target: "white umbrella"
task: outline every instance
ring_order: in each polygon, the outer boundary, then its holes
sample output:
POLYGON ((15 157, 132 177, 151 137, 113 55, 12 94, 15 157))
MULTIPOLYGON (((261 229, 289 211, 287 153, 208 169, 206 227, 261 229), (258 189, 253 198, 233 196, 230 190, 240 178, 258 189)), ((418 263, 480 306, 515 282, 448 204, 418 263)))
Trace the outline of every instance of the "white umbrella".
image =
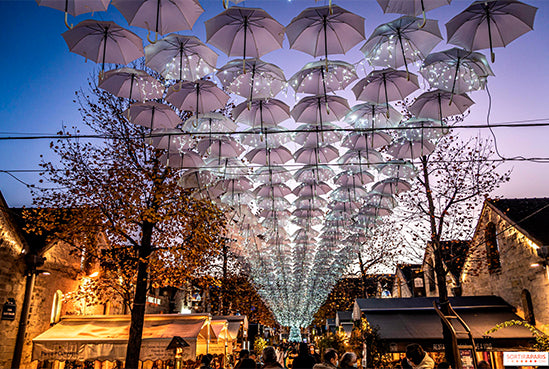
POLYGON ((108 71, 107 70, 97 86, 117 96, 140 101, 152 99, 158 99, 162 97, 164 92, 164 87, 161 82, 144 71, 131 68, 122 68, 108 71))
POLYGON ((426 140, 409 140, 403 137, 391 143, 386 153, 397 159, 415 159, 419 157, 428 155, 434 151, 435 147, 432 143, 426 140))
POLYGON ((238 59, 230 61, 224 66, 220 68, 216 74, 222 84, 229 93, 236 94, 250 100, 257 98, 272 98, 278 94, 284 88, 286 84, 284 73, 278 66, 268 63, 256 58, 249 59, 238 59), (242 67, 243 63, 245 66, 244 70, 242 67))
POLYGON ((166 96, 166 100, 181 110, 194 112, 196 115, 224 108, 228 101, 229 96, 214 83, 206 80, 199 80, 194 82, 180 82, 170 87, 166 96))
POLYGON ((180 117, 167 105, 151 101, 148 102, 132 104, 125 114, 132 123, 151 129, 151 131, 157 128, 161 128, 172 129, 181 123, 180 117))
POLYGON ((154 43, 150 44, 145 47, 145 64, 149 67, 158 72, 166 79, 174 79, 182 81, 195 81, 211 73, 215 70, 218 55, 195 36, 191 36, 174 34, 170 34, 154 43))
POLYGON ((318 95, 345 89, 351 83, 358 78, 354 66, 344 61, 315 61, 307 64, 299 71, 294 74, 288 81, 289 85, 298 93, 304 93, 318 95))
POLYGON ((104 63, 127 64, 134 60, 144 56, 143 45, 141 38, 134 33, 119 26, 115 23, 111 21, 84 20, 62 34, 62 36, 67 44, 70 51, 101 64, 101 70, 104 71, 104 63))
POLYGON ((302 51, 315 57, 323 56, 328 60, 328 55, 335 54, 344 54, 354 46, 364 39, 364 18, 360 16, 334 5, 335 6, 328 6, 307 8, 294 18, 286 28, 286 34, 290 44, 290 48, 302 51))
POLYGON ((198 18, 204 11, 197 0, 116 0, 112 3, 120 12, 127 21, 129 25, 144 28, 162 35, 173 32, 191 29, 198 18))

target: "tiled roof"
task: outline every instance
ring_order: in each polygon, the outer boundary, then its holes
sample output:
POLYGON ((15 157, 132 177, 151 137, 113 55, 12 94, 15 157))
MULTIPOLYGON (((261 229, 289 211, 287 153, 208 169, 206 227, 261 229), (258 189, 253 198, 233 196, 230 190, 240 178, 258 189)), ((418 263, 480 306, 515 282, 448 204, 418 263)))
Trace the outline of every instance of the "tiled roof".
POLYGON ((510 220, 530 236, 543 245, 549 245, 549 198, 520 198, 516 199, 492 199, 486 200, 500 211, 510 220))

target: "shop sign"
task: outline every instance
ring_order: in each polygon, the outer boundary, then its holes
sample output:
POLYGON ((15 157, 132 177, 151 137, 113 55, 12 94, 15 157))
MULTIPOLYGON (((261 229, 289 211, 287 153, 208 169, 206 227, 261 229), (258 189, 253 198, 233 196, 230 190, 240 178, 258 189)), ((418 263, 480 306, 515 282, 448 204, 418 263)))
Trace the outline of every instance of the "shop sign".
POLYGON ((2 313, 1 320, 9 320, 13 321, 15 319, 16 313, 16 303, 14 298, 9 298, 7 302, 5 302, 2 309, 2 313))
POLYGON ((504 366, 549 366, 549 352, 504 352, 504 366))

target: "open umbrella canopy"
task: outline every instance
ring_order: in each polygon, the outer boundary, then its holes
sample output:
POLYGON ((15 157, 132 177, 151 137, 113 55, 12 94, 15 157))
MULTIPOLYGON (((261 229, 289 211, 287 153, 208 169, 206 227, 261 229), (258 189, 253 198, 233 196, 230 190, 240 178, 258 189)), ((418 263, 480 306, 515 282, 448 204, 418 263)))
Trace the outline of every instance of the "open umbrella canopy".
POLYGON ((281 147, 265 148, 257 148, 253 149, 246 154, 245 157, 249 162, 261 165, 279 165, 284 164, 293 159, 293 155, 287 148, 280 146, 281 147))
POLYGON ((270 167, 263 167, 257 168, 254 172, 252 176, 254 180, 260 183, 285 183, 293 177, 291 172, 285 168, 277 166, 270 167))
POLYGON ((432 91, 425 92, 416 98, 416 99, 409 108, 410 112, 417 117, 435 119, 441 121, 446 117, 465 113, 470 106, 475 103, 465 94, 452 95, 451 93, 439 90, 434 90, 432 91))
POLYGON ((326 165, 310 164, 306 165, 299 169, 294 173, 294 177, 297 181, 302 182, 322 181, 326 181, 334 176, 334 172, 331 168, 326 165))
POLYGON ((381 7, 385 13, 395 13, 408 15, 417 16, 425 12, 439 7, 445 5, 449 5, 452 0, 376 0, 381 7))
POLYGON ((305 196, 300 196, 295 199, 293 203, 296 208, 301 209, 305 209, 318 207, 322 208, 327 206, 327 200, 323 199, 320 195, 315 195, 307 196, 303 195, 305 196))
POLYGON ((196 145, 196 141, 191 137, 179 129, 170 129, 158 128, 151 131, 149 136, 147 137, 146 142, 151 145, 158 149, 166 150, 170 153, 175 153, 183 149, 193 149, 196 145))
POLYGON ((272 184, 266 183, 268 184, 263 184, 259 186, 253 191, 256 196, 260 196, 265 198, 274 197, 284 197, 293 192, 287 185, 282 183, 272 184))
POLYGON ((414 140, 431 140, 439 138, 447 132, 448 128, 444 125, 442 121, 426 118, 412 118, 405 121, 401 122, 400 127, 406 128, 402 130, 403 136, 409 139, 414 140))
POLYGON ((334 160, 339 157, 339 151, 334 147, 330 145, 315 147, 303 147, 297 150, 294 155, 295 160, 297 163, 310 164, 320 163, 325 164, 330 162, 334 160))
POLYGON ((238 178, 248 174, 250 168, 240 160, 239 160, 234 157, 221 158, 223 159, 215 158, 211 158, 206 160, 204 168, 209 170, 213 174, 219 177, 224 179, 231 178, 238 178))
POLYGON ((413 178, 417 175, 417 171, 413 164, 409 161, 397 159, 395 160, 390 160, 386 162, 377 165, 376 167, 379 172, 387 176, 405 179, 409 179, 413 178))
POLYGON ((279 211, 288 209, 291 205, 291 204, 286 198, 282 197, 277 197, 275 198, 262 198, 258 199, 256 203, 259 208, 264 209, 270 209, 279 211))
POLYGON ((193 188, 202 189, 209 185, 213 183, 214 179, 213 175, 209 171, 205 170, 189 170, 182 174, 180 178, 178 183, 181 187, 186 188, 193 188))
POLYGON ((123 68, 107 71, 99 82, 98 87, 99 87, 115 95, 115 96, 142 101, 161 98, 164 92, 164 87, 161 82, 144 71, 126 67, 123 68))
POLYGON ((361 200, 361 198, 365 197, 368 193, 365 188, 358 186, 340 186, 331 192, 330 198, 336 201, 349 202, 353 203, 361 200))
POLYGON ((365 38, 364 29, 364 18, 335 5, 333 6, 313 7, 305 9, 298 16, 294 18, 286 28, 286 34, 290 44, 290 48, 304 52, 315 57, 322 56, 326 57, 333 54, 344 54, 353 47, 365 38))
POLYGON ((127 21, 129 25, 144 28, 162 35, 173 32, 192 29, 194 24, 198 18, 204 11, 197 0, 117 0, 112 3, 120 12, 127 21))
POLYGON ((303 183, 294 188, 293 194, 297 196, 315 196, 328 194, 332 189, 328 184, 322 181, 312 183, 303 183))
POLYGON ((355 95, 357 100, 367 101, 373 103, 386 103, 390 101, 402 100, 413 92, 419 89, 419 83, 416 75, 411 73, 407 74, 405 71, 401 71, 390 68, 380 70, 374 70, 367 76, 356 84, 352 89, 355 95))
POLYGON ((170 106, 152 101, 132 104, 125 114, 132 123, 148 128, 152 130, 159 128, 173 129, 174 128, 181 123, 181 119, 170 106))
POLYGON ((370 183, 374 181, 374 176, 370 173, 366 171, 357 172, 349 171, 343 171, 334 177, 334 183, 340 186, 347 186, 364 185, 370 183))
POLYGON ((304 93, 318 95, 345 89, 351 83, 358 78, 354 66, 344 61, 316 61, 308 63, 299 71, 294 74, 288 81, 289 85, 298 93, 304 93))
POLYGON ((406 66, 410 63, 419 61, 424 59, 429 53, 442 39, 438 25, 438 21, 427 19, 425 24, 421 29, 422 19, 409 16, 404 16, 391 22, 381 25, 375 29, 371 36, 362 47, 361 50, 365 55, 367 61, 372 65, 382 67, 398 68, 402 66, 406 66))
POLYGON ((271 98, 277 95, 286 85, 286 81, 283 70, 273 64, 265 62, 257 58, 249 59, 237 59, 229 62, 218 70, 216 74, 227 92, 241 96, 247 99, 262 98, 271 98))
POLYGON ((106 11, 111 0, 37 0, 37 4, 40 6, 44 6, 63 11, 75 17, 85 13, 101 11, 106 11))
POLYGON ((336 130, 341 128, 331 123, 323 123, 322 128, 320 125, 312 124, 307 124, 301 125, 296 128, 296 133, 294 134, 293 141, 304 147, 317 147, 326 144, 332 144, 340 142, 342 134, 336 130))
POLYGON ((244 147, 232 137, 220 136, 222 137, 210 137, 200 140, 197 145, 197 150, 201 155, 210 157, 211 158, 233 158, 237 157, 244 151, 244 147))
POLYGON ((70 51, 98 63, 101 63, 101 69, 104 70, 105 63, 127 64, 134 60, 144 56, 143 45, 141 38, 134 33, 117 25, 115 22, 108 21, 84 20, 62 34, 63 37, 68 46, 70 51))
POLYGON ((145 47, 145 64, 152 69, 158 72, 166 79, 174 79, 182 81, 195 81, 211 73, 215 70, 218 55, 195 36, 191 36, 174 34, 170 34, 154 43, 150 44, 145 47))
POLYGON ((378 151, 372 149, 364 150, 359 150, 349 149, 346 153, 341 156, 338 161, 341 164, 345 165, 344 167, 356 166, 356 165, 365 167, 364 169, 371 164, 377 164, 384 161, 381 155, 378 151))
POLYGON ((290 107, 285 103, 276 99, 253 99, 249 102, 244 102, 236 106, 232 111, 235 121, 254 127, 269 127, 274 126, 290 118, 290 107))
POLYGON ((262 129, 258 127, 256 128, 251 128, 246 130, 241 133, 241 142, 246 145, 256 148, 265 148, 269 147, 271 148, 281 146, 285 144, 291 140, 291 134, 285 128, 279 127, 274 127, 262 129))
POLYGON ((294 107, 291 112, 291 115, 294 119, 297 122, 313 124, 321 124, 324 122, 329 122, 341 120, 350 109, 346 99, 342 98, 342 97, 329 95, 327 96, 317 95, 315 96, 308 96, 301 99, 294 107))
POLYGON ((398 178, 388 178, 378 182, 373 185, 372 190, 379 193, 392 195, 411 190, 411 185, 406 181, 402 179, 398 178))
POLYGON ((472 51, 490 48, 492 62, 495 62, 495 55, 492 48, 499 47, 504 47, 511 42, 529 31, 533 30, 533 24, 537 8, 515 0, 487 0, 482 1, 475 1, 470 6, 450 20, 446 25, 448 39, 448 43, 459 46, 472 51))
POLYGON ((177 153, 174 153, 167 156, 164 153, 159 160, 165 165, 173 168, 184 169, 198 169, 203 166, 204 162, 201 156, 197 153, 193 151, 189 150, 181 150, 177 153))
POLYGON ((397 125, 402 118, 401 114, 389 104, 367 103, 364 103, 353 106, 344 118, 344 121, 355 128, 364 129, 364 128, 373 129, 380 128, 380 129, 393 127, 397 125))
POLYGON ((214 83, 206 80, 200 80, 193 82, 180 82, 174 85, 169 88, 166 96, 166 100, 181 110, 195 112, 196 115, 224 108, 228 101, 229 96, 214 83))
POLYGON ((425 59, 421 67, 420 72, 432 88, 435 88, 452 93, 459 94, 481 89, 485 87, 488 76, 494 75, 492 70, 483 54, 469 51, 457 48, 453 48, 445 51, 429 54, 425 59))
POLYGON ((377 149, 384 146, 388 145, 392 141, 392 137, 386 133, 382 132, 365 133, 361 132, 351 132, 346 136, 342 142, 342 146, 352 149, 356 150, 360 150, 377 149))
POLYGON ((367 196, 364 197, 364 204, 368 206, 382 207, 392 209, 399 205, 392 193, 386 192, 370 191, 367 196))
POLYGON ((255 8, 231 7, 213 18, 205 22, 207 37, 207 42, 221 50, 230 57, 235 56, 239 56, 244 58, 258 58, 272 51, 282 47, 284 36, 284 27, 263 10, 255 8))
POLYGON ((432 143, 426 140, 410 140, 404 137, 402 137, 392 142, 388 149, 387 153, 397 159, 415 159, 422 156, 428 155, 434 151, 435 147, 432 143))
POLYGON ((185 131, 207 135, 213 133, 228 133, 233 132, 237 128, 237 124, 223 114, 214 112, 208 112, 210 113, 199 114, 198 116, 194 115, 185 121, 182 128, 185 131))

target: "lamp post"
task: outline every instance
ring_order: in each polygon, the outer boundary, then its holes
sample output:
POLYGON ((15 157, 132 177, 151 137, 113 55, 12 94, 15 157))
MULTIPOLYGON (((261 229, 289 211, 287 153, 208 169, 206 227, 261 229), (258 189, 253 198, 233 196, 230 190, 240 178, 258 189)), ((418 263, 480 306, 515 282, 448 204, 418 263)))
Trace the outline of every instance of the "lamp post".
POLYGON ((30 309, 31 299, 35 283, 36 277, 39 274, 49 274, 48 271, 37 269, 44 264, 46 258, 35 254, 27 254, 25 257, 26 267, 27 265, 26 274, 26 282, 24 299, 21 312, 14 350, 11 367, 13 369, 19 369, 20 367, 22 353, 30 309))

